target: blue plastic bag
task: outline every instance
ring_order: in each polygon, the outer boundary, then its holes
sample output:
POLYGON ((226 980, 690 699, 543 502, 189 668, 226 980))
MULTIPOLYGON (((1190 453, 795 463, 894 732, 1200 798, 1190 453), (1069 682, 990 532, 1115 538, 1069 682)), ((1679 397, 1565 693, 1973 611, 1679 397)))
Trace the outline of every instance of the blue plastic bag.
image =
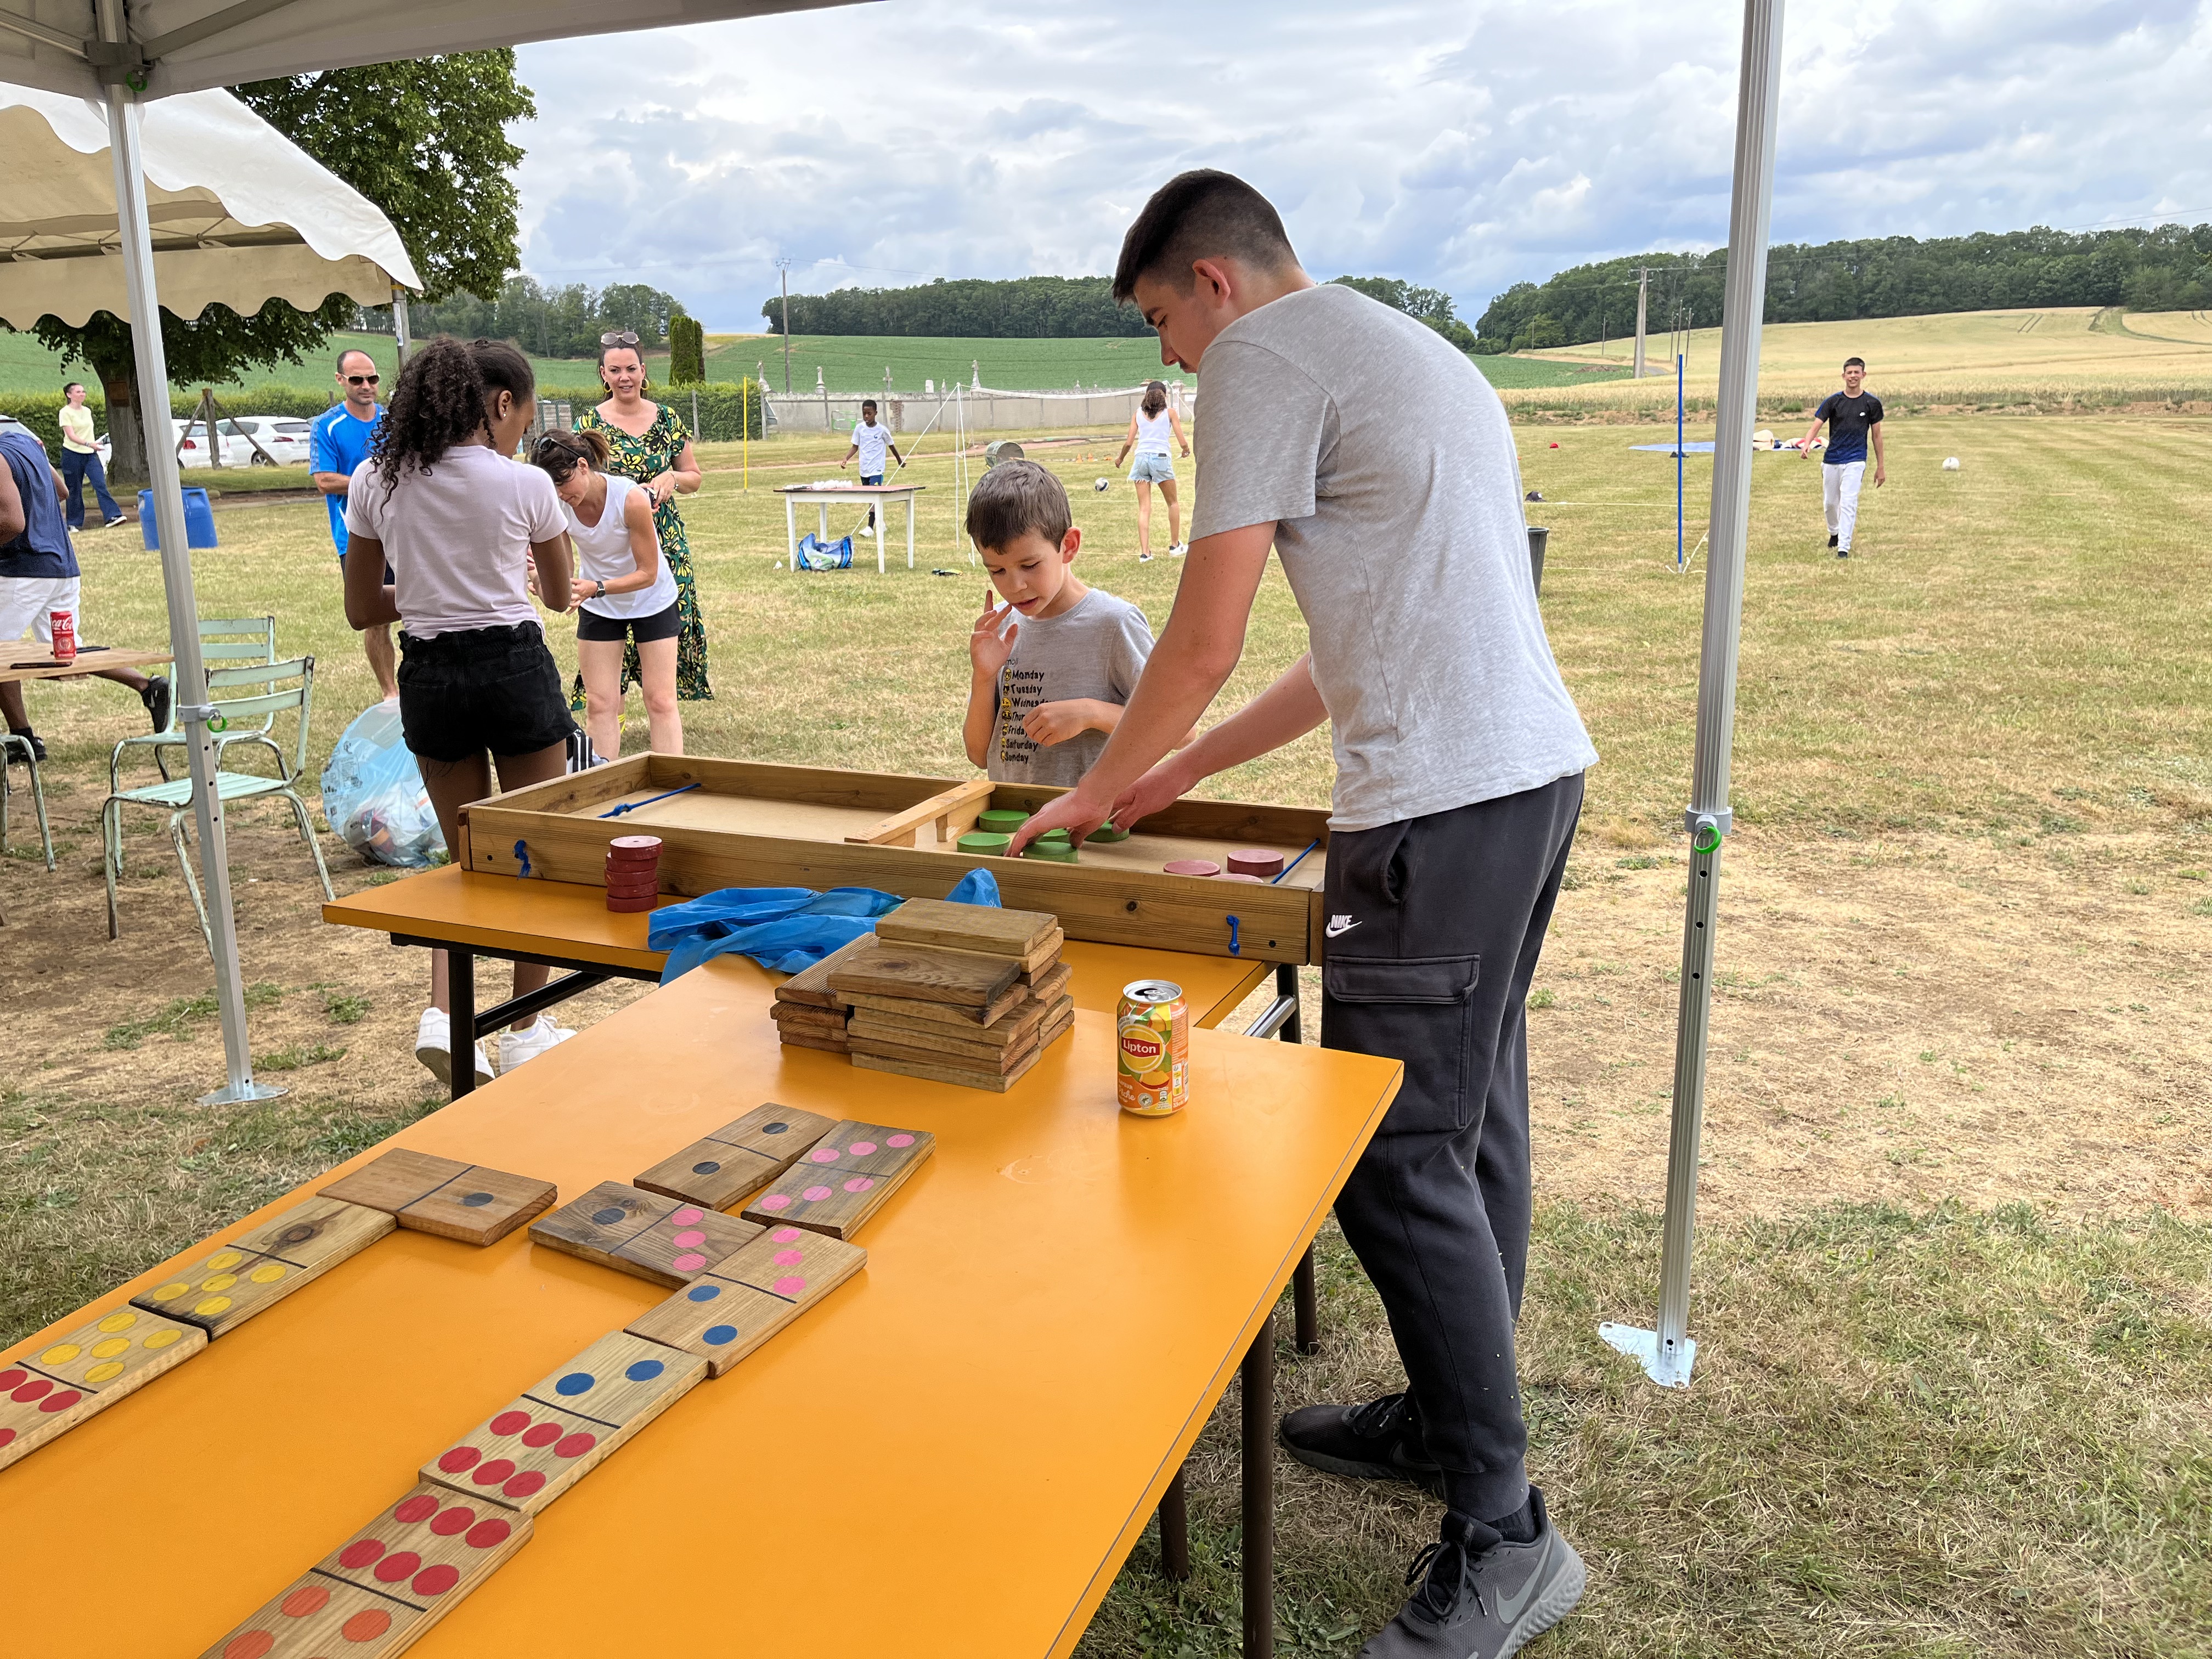
POLYGON ((802 537, 797 546, 797 562, 799 568, 815 571, 851 568, 853 549, 852 537, 848 536, 833 542, 823 542, 811 531, 802 537))
MULTIPOLYGON (((795 974, 874 928, 875 920, 906 902, 900 896, 866 888, 838 888, 823 891, 794 887, 723 890, 653 912, 648 923, 648 948, 669 953, 660 982, 668 983, 713 957, 733 951, 747 955, 771 971, 795 974)), ((1001 903, 995 879, 987 870, 972 870, 947 896, 949 901, 996 907, 1001 903)))
POLYGON ((419 869, 441 860, 447 848, 414 755, 404 746, 399 710, 396 702, 380 702, 356 718, 340 738, 320 779, 324 813, 333 831, 371 862, 419 869))

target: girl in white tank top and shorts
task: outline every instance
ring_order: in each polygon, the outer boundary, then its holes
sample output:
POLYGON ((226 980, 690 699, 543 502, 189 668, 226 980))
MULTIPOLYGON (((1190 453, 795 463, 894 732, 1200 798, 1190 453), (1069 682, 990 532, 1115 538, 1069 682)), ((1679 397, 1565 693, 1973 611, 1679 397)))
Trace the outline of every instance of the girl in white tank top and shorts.
POLYGON ((601 433, 588 431, 546 433, 531 457, 553 480, 577 556, 573 592, 578 611, 578 659, 586 696, 586 725, 595 754, 605 760, 617 757, 620 744, 624 647, 630 639, 636 642, 652 751, 681 755, 684 736, 677 698, 678 590, 654 530, 650 495, 628 478, 605 470, 611 449, 601 433))
POLYGON ((1191 452, 1176 413, 1170 405, 1165 383, 1156 380, 1148 384, 1139 410, 1133 415, 1115 465, 1120 465, 1133 447, 1136 457, 1127 476, 1136 485, 1138 499, 1139 561, 1151 561, 1152 487, 1157 483, 1168 507, 1170 536, 1170 556, 1180 556, 1187 550, 1181 536, 1179 503, 1172 457, 1176 446, 1187 459, 1191 452))

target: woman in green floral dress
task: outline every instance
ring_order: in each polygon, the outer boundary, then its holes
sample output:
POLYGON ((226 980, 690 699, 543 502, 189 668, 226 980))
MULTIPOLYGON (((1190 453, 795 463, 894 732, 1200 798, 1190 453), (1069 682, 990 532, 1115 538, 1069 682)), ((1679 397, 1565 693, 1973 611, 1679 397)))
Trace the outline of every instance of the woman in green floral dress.
MULTIPOLYGON (((575 421, 577 429, 599 429, 612 447, 607 470, 627 477, 650 491, 659 545, 678 585, 679 629, 676 693, 681 701, 711 700, 707 645, 684 523, 674 503, 674 495, 697 492, 702 477, 692 451, 690 434, 672 409, 645 398, 645 373, 635 335, 624 331, 603 336, 599 363, 600 376, 611 396, 575 421)), ((626 645, 619 691, 641 682, 635 643, 626 645)), ((571 708, 584 708, 584 685, 579 674, 572 691, 571 708)))

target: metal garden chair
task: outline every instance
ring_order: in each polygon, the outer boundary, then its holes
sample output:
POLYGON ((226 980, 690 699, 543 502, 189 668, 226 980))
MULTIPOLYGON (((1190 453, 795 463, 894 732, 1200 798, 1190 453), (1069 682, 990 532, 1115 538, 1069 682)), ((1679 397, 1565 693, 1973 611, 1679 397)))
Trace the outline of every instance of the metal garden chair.
MULTIPOLYGON (((214 780, 223 806, 266 796, 279 796, 289 804, 327 900, 335 898, 308 810, 294 783, 305 767, 312 712, 314 658, 308 656, 282 662, 212 671, 207 675, 211 699, 224 688, 296 681, 290 688, 218 701, 225 722, 264 717, 270 722, 288 711, 295 716, 298 728, 289 758, 265 733, 253 733, 277 752, 281 775, 275 777, 217 768, 214 780)), ((190 776, 111 793, 102 805, 102 824, 110 939, 120 937, 116 889, 122 866, 122 807, 135 805, 170 811, 169 833, 203 931, 212 951, 212 938, 204 896, 194 872, 183 824, 192 814, 192 785, 190 776)))
POLYGON ((13 788, 9 769, 19 750, 28 769, 33 799, 42 844, 46 866, 50 872, 55 868, 55 852, 44 801, 42 781, 37 752, 27 738, 12 733, 0 732, 0 857, 4 857, 8 830, 9 811, 13 788))
MULTIPOLYGON (((212 667, 228 663, 266 665, 276 663, 275 617, 203 619, 198 623, 203 661, 212 667)), ((111 794, 121 791, 120 769, 128 751, 137 748, 151 749, 163 781, 170 781, 167 758, 169 750, 183 750, 187 738, 176 724, 175 705, 186 700, 182 688, 176 688, 167 726, 161 732, 126 738, 117 744, 111 759, 111 794)), ((269 748, 283 767, 283 755, 272 736, 275 715, 265 716, 258 726, 240 729, 234 725, 215 738, 218 766, 227 746, 241 744, 269 748)))

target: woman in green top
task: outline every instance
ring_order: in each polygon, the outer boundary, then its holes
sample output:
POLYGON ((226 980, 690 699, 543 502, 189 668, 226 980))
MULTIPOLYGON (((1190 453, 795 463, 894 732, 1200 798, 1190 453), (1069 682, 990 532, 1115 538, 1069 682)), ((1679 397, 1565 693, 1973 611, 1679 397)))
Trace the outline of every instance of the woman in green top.
MULTIPOLYGON (((645 398, 645 373, 636 335, 626 331, 603 334, 598 368, 611 397, 576 420, 577 430, 599 429, 611 447, 606 470, 629 478, 650 492, 658 539, 678 586, 680 629, 678 642, 677 696, 682 701, 711 700, 707 646, 684 523, 674 503, 674 495, 697 492, 702 481, 688 430, 671 409, 645 398)), ((642 682, 635 641, 627 643, 617 695, 642 682)), ((571 708, 584 708, 584 689, 580 674, 572 690, 571 708)))

